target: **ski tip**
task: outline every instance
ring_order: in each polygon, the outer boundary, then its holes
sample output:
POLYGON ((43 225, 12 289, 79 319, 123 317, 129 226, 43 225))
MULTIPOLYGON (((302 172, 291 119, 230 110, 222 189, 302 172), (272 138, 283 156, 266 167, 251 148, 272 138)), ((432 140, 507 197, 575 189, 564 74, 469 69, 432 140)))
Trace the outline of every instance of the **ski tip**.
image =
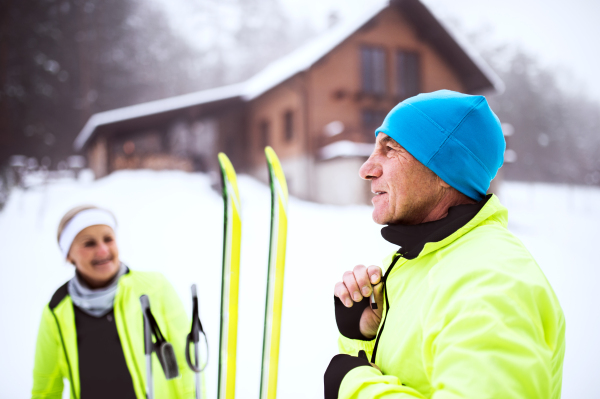
POLYGON ((275 152, 271 146, 266 146, 265 149, 265 154, 267 158, 267 159, 270 163, 272 160, 276 160, 278 164, 279 162, 278 158, 275 152))
POLYGON ((218 154, 218 158, 219 164, 223 173, 227 175, 228 179, 235 183, 236 179, 236 173, 232 163, 226 154, 222 152, 218 154))
POLYGON ((288 198, 288 189, 286 179, 278 157, 272 147, 268 146, 265 149, 265 153, 269 167, 270 172, 272 176, 277 183, 281 188, 283 196, 282 200, 287 202, 288 198))
POLYGON ((218 154, 218 158, 219 164, 224 175, 226 175, 229 180, 233 182, 237 181, 236 180, 236 173, 234 168, 231 162, 227 156, 227 155, 222 152, 218 154))
POLYGON ((229 167, 233 168, 233 167, 229 159, 225 153, 221 152, 219 152, 218 155, 218 160, 221 166, 221 167, 225 168, 229 167))
POLYGON ((227 191, 232 196, 237 207, 239 210, 240 194, 237 184, 237 176, 229 158, 224 152, 220 152, 218 156, 219 160, 219 165, 221 168, 221 181, 223 184, 223 195, 226 195, 227 191))

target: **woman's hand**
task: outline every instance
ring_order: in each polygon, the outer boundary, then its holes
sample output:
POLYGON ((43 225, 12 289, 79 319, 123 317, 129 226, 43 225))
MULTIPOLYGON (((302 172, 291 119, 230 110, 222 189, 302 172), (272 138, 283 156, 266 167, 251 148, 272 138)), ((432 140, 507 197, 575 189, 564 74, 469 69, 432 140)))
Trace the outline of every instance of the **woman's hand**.
POLYGON ((368 298, 374 293, 377 308, 373 310, 371 306, 364 309, 360 322, 360 331, 365 337, 370 339, 374 338, 378 330, 382 315, 383 307, 383 284, 381 284, 382 272, 381 268, 377 266, 370 266, 367 268, 363 265, 357 265, 352 271, 348 271, 343 274, 343 281, 336 283, 334 290, 334 295, 339 298, 344 305, 349 308, 353 306, 354 302, 361 302, 365 297, 368 298))

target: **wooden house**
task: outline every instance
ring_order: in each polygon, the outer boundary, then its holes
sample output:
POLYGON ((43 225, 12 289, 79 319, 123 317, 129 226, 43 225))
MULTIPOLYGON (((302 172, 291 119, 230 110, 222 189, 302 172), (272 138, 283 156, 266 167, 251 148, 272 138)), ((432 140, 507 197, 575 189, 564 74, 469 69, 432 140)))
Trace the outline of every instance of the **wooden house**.
POLYGON ((465 43, 460 40, 418 0, 392 1, 373 8, 359 20, 333 27, 318 38, 275 62, 245 82, 95 114, 89 120, 75 140, 75 149, 85 151, 90 166, 98 178, 119 169, 141 168, 216 171, 216 154, 220 151, 227 153, 239 173, 246 173, 267 181, 264 147, 269 144, 278 153, 287 176, 291 194, 301 198, 324 203, 341 204, 364 203, 370 199, 369 185, 358 177, 358 170, 373 148, 374 132, 390 109, 404 99, 419 93, 447 89, 468 93, 484 94, 502 90, 502 83, 492 70, 465 43))

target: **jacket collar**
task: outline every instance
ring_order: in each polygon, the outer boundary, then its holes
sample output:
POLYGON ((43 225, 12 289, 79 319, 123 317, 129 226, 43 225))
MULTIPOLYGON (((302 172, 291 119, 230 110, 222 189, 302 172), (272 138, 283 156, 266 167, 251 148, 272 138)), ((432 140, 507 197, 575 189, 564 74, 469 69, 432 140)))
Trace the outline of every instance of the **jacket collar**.
POLYGON ((449 208, 448 215, 444 218, 436 221, 413 225, 388 225, 381 230, 382 237, 392 243, 400 246, 397 253, 410 260, 434 251, 452 242, 478 225, 492 219, 506 227, 507 221, 507 211, 500 203, 495 195, 489 194, 481 201, 475 204, 460 205, 449 208))

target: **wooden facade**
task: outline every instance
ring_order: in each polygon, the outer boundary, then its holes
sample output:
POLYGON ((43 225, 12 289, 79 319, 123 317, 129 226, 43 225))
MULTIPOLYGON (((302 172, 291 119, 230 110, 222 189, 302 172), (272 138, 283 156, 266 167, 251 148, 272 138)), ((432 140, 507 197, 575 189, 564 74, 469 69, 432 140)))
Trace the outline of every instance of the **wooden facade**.
POLYGON ((418 93, 446 89, 470 93, 492 91, 498 88, 498 81, 472 57, 418 0, 391 2, 345 32, 329 32, 329 49, 318 41, 272 65, 248 83, 151 103, 101 115, 80 134, 79 146, 86 149, 90 166, 99 177, 116 170, 137 168, 215 171, 217 151, 227 152, 237 170, 267 180, 263 147, 270 144, 278 154, 289 181, 290 192, 298 197, 325 203, 346 204, 366 202, 370 196, 367 184, 358 178, 358 169, 368 154, 374 140, 374 132, 390 109, 403 99, 418 93), (294 67, 295 59, 301 65, 303 52, 312 58, 308 65, 294 67), (327 48, 315 57, 315 49, 320 46, 327 48), (270 77, 282 75, 278 80, 270 77))

